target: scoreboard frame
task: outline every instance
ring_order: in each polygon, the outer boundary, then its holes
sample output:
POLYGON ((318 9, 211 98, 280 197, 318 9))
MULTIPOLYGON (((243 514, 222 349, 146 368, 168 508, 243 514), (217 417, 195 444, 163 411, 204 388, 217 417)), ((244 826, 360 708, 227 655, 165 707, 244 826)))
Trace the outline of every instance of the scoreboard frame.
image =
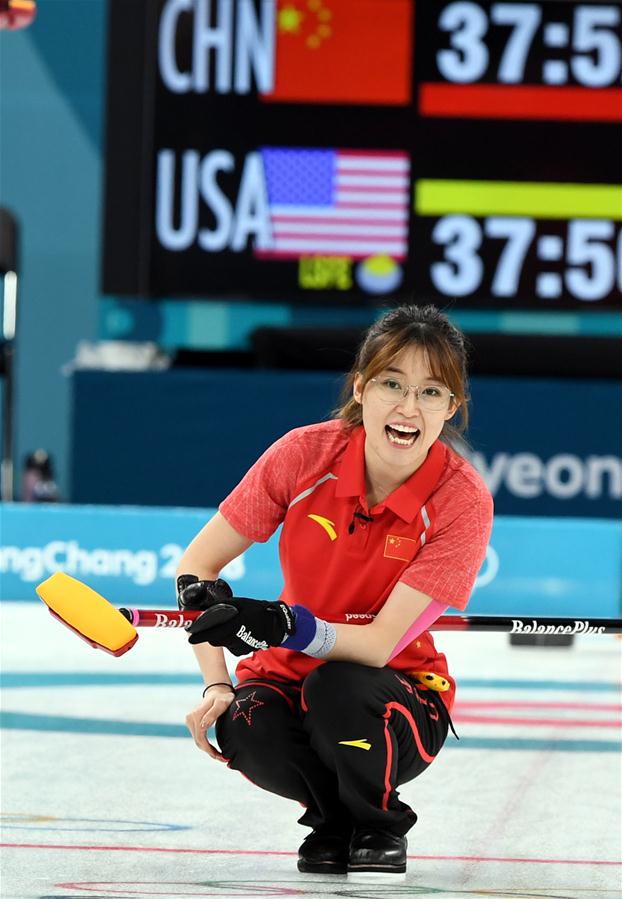
MULTIPOLYGON (((408 84, 388 100, 265 100, 269 77, 256 46, 267 35, 261 15, 272 4, 274 16, 282 12, 284 0, 133 0, 131 17, 123 0, 111 0, 109 10, 108 85, 103 259, 103 292, 119 296, 275 301, 314 306, 363 307, 415 299, 465 309, 579 311, 622 309, 622 182, 617 144, 622 120, 622 9, 618 3, 600 2, 598 9, 621 11, 616 23, 585 27, 589 2, 542 0, 538 3, 448 0, 433 4, 396 0, 304 0, 336 16, 347 6, 373 14, 374 8, 411 9, 409 41, 408 84), (343 250, 333 241, 328 252, 266 252, 266 227, 275 241, 276 196, 284 179, 317 178, 321 159, 331 157, 330 185, 336 197, 344 158, 363 166, 366 153, 373 162, 368 183, 382 182, 382 158, 408 159, 407 189, 391 186, 398 199, 381 214, 365 199, 360 225, 327 218, 331 230, 344 231, 343 250), (474 39, 489 63, 451 81, 439 60, 468 58, 469 16, 487 27, 474 39), (215 44, 198 54, 196 37, 216 30, 225 8, 232 9, 226 67, 215 44), (602 80, 617 69, 609 84, 583 85, 576 75, 579 60, 602 80), (267 154, 281 151, 284 169, 261 185, 267 154), (176 244, 162 242, 165 220, 176 244), (539 20, 528 30, 524 10, 539 20), (408 244, 402 256, 391 235, 408 244), (612 47, 609 65, 598 63, 612 47)), ((305 206, 307 228, 310 204, 317 203, 317 189, 305 206)), ((298 8, 303 0, 288 0, 288 8, 298 8)))

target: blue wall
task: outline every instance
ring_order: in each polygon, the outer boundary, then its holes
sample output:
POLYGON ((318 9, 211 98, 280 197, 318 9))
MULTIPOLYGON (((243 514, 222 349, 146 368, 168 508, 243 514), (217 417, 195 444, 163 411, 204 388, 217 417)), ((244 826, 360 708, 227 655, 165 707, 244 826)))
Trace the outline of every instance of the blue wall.
MULTIPOLYGON (((127 373, 77 372, 73 379, 74 393, 72 491, 75 502, 202 506, 217 505, 270 443, 292 428, 329 418, 337 402, 342 380, 336 373, 205 370, 174 370, 170 372, 127 373)), ((614 410, 622 408, 622 382, 570 381, 502 378, 474 378, 472 385, 473 426, 470 435, 476 463, 495 497, 496 514, 622 518, 622 422, 614 410)))
MULTIPOLYGON (((173 607, 175 570, 184 548, 215 510, 74 506, 32 506, 0 503, 5 539, 0 551, 0 600, 36 600, 34 586, 59 569, 85 582, 118 606, 173 607)), ((549 519, 507 518, 500 516, 495 521, 487 556, 478 576, 468 611, 472 614, 601 617, 619 617, 622 610, 622 524, 618 522, 549 519)), ((255 544, 241 557, 222 570, 238 594, 268 599, 276 598, 282 588, 277 533, 265 544, 255 544)))
POLYGON ((62 484, 67 483, 69 385, 60 368, 72 357, 79 338, 94 339, 97 333, 98 263, 100 223, 104 86, 105 0, 56 0, 38 4, 37 18, 31 28, 16 32, 0 31, 0 117, 2 121, 0 176, 0 203, 12 210, 22 225, 16 379, 17 395, 16 425, 17 459, 40 445, 49 449, 57 460, 62 484))

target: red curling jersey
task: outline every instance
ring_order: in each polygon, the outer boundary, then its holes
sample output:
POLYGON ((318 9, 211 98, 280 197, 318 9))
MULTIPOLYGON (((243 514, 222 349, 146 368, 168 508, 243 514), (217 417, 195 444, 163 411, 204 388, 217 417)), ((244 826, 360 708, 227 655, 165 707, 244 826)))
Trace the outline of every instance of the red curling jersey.
MULTIPOLYGON (((235 530, 252 541, 265 542, 282 523, 279 549, 284 585, 280 598, 289 604, 303 604, 315 615, 333 623, 365 624, 374 619, 398 581, 460 611, 466 607, 478 572, 484 560, 492 526, 493 500, 481 477, 468 462, 437 439, 423 464, 404 484, 371 509, 367 508, 364 459, 365 433, 363 426, 348 428, 341 420, 333 420, 292 430, 267 449, 218 509, 235 530), (373 519, 366 522, 357 512, 373 519)), ((324 661, 276 647, 242 659, 235 670, 240 681, 261 677, 299 681, 324 661)), ((442 695, 451 709, 455 685, 448 672, 445 656, 436 650, 432 636, 426 630, 389 662, 389 667, 409 673, 428 671, 449 679, 451 690, 442 695)))

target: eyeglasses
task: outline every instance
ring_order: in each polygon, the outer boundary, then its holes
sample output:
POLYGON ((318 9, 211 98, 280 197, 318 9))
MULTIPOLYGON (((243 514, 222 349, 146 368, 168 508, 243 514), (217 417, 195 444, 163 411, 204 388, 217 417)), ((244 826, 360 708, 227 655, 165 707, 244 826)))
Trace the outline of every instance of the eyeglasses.
POLYGON ((369 382, 374 384, 376 393, 381 401, 393 404, 399 403, 402 399, 406 399, 410 390, 412 390, 419 405, 429 411, 439 411, 447 409, 455 395, 447 387, 439 385, 409 385, 394 377, 383 377, 381 378, 371 378, 369 382))

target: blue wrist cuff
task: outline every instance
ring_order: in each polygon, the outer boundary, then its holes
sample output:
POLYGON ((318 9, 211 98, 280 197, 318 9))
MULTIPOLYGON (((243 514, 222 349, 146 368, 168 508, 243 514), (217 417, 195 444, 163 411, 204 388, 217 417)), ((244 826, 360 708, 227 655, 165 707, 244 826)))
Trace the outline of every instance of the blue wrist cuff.
POLYGON ((290 606, 295 618, 295 633, 287 637, 281 644, 282 648, 298 651, 303 651, 311 644, 315 637, 317 632, 317 619, 306 607, 299 605, 290 606))
POLYGON ((288 637, 281 643, 282 647, 295 651, 299 651, 316 658, 323 658, 332 650, 335 645, 337 637, 335 627, 322 619, 316 618, 305 606, 295 605, 290 608, 294 615, 296 629, 294 634, 288 637))

